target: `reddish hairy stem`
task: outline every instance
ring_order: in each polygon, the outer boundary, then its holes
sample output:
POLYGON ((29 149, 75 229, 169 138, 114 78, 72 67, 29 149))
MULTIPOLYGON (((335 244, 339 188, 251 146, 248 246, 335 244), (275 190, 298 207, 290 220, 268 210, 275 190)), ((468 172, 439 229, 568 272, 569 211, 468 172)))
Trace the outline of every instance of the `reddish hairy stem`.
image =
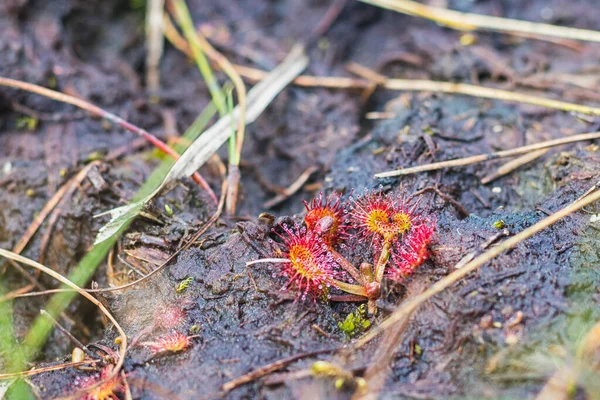
POLYGON ((340 302, 362 302, 366 301, 366 298, 362 296, 350 295, 331 295, 328 299, 329 301, 340 302))
POLYGON ((377 309, 376 300, 374 299, 369 299, 368 302, 368 312, 370 315, 374 315, 377 313, 377 309))
MULTIPOLYGON (((70 104, 80 108, 95 116, 106 119, 117 124, 123 128, 143 137, 159 149, 172 157, 176 160, 180 158, 179 154, 165 143, 145 130, 136 126, 121 118, 87 101, 60 92, 45 88, 41 86, 4 77, 0 77, 0 85, 27 91, 53 99, 61 102, 70 104)), ((218 204, 218 199, 206 181, 197 172, 193 174, 193 178, 209 195, 214 202, 218 204)))

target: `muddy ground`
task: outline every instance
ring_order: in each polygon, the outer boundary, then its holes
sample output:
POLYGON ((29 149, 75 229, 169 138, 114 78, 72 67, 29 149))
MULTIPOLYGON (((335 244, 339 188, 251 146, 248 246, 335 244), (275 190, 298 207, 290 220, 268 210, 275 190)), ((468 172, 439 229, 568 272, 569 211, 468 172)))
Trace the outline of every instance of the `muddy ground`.
MULTIPOLYGON (((124 365, 134 398, 203 398, 219 392, 222 384, 271 362, 309 352, 347 347, 350 343, 338 325, 357 304, 295 302, 278 292, 283 282, 262 266, 247 270, 246 261, 272 255, 271 224, 256 217, 265 210, 284 220, 301 218, 303 200, 324 192, 372 189, 408 193, 434 186, 455 200, 455 205, 429 192, 421 204, 439 219, 431 259, 402 285, 387 285, 374 325, 403 301, 454 270, 454 265, 502 229, 517 233, 574 200, 598 180, 598 147, 587 142, 556 149, 515 172, 484 186, 479 179, 494 171, 502 162, 478 164, 463 168, 380 181, 371 178, 376 172, 504 149, 598 129, 598 119, 553 110, 459 96, 377 91, 365 102, 360 91, 289 86, 248 130, 243 156, 240 205, 237 218, 222 217, 192 248, 181 253, 168 270, 137 289, 102 296, 131 339, 153 324, 157 310, 174 307, 187 310, 181 331, 197 333, 190 351, 151 360, 147 348, 133 347, 124 365), (271 186, 286 187, 310 166, 317 169, 303 189, 270 210, 262 205, 275 195, 271 186), (391 119, 375 122, 364 117, 369 111, 389 111, 391 119), (190 286, 180 294, 174 291, 180 281, 192 277, 190 286)), ((400 340, 381 396, 385 398, 525 398, 534 396, 557 366, 571 359, 581 333, 599 317, 598 229, 593 206, 534 236, 432 299, 415 313, 400 340)), ((166 139, 186 129, 211 99, 194 64, 168 44, 160 66, 162 88, 155 103, 145 90, 143 8, 138 1, 12 0, 0 4, 0 75, 35 83, 85 98, 166 139)), ((55 101, 13 90, 0 89, 0 248, 13 248, 35 216, 57 189, 93 159, 101 159, 97 171, 107 186, 84 181, 61 211, 43 252, 45 224, 23 253, 66 275, 91 247, 97 231, 108 219, 91 216, 127 202, 160 161, 149 146, 133 146, 136 136, 55 101), (110 157, 124 147, 124 156, 110 157)), ((599 44, 541 41, 491 33, 477 33, 475 45, 460 45, 461 32, 350 1, 326 35, 309 48, 310 64, 306 74, 325 76, 351 76, 344 67, 352 60, 392 77, 431 79, 488 85, 590 105, 599 105, 599 44)), ((222 33, 214 42, 231 61, 264 69, 274 68, 296 41, 306 39, 332 2, 299 0, 228 2, 189 0, 194 20, 222 33)), ((164 261, 211 216, 215 207, 191 180, 186 179, 156 200, 152 211, 162 223, 146 219, 136 221, 115 247, 110 269, 136 276, 128 264, 147 272, 164 261), (164 203, 172 206, 173 217, 164 212, 164 203)), ((283 369, 270 381, 258 379, 222 395, 231 398, 351 398, 352 388, 336 390, 331 379, 293 378, 317 359, 334 360, 360 376, 369 365, 378 344, 377 340, 349 357, 327 354, 302 358, 283 369)), ((599 30, 600 10, 591 1, 446 1, 452 9, 599 30)), ((116 333, 86 301, 76 300, 60 321, 84 343, 97 343, 114 348, 116 333)), ((54 398, 74 392, 73 380, 91 373, 69 369, 29 378, 30 386, 39 398, 54 398)), ((14 334, 23 338, 46 298, 27 298, 14 301, 14 334)), ((69 361, 73 344, 56 330, 32 366, 69 361)), ((0 273, 9 291, 27 284, 27 280, 6 266, 0 273)), ((102 287, 127 279, 110 277, 109 263, 103 263, 93 278, 102 287)), ((200 171, 217 191, 221 178, 209 164, 200 171)), ((49 289, 57 284, 42 276, 39 282, 49 289)))

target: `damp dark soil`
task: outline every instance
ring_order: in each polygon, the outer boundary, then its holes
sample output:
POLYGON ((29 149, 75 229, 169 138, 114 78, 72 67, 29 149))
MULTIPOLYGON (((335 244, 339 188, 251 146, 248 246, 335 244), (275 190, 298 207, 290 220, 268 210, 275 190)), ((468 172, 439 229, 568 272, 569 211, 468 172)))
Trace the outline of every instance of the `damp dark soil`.
MULTIPOLYGON (((302 220, 303 202, 323 191, 348 193, 374 189, 397 194, 424 190, 421 207, 438 218, 431 258, 401 285, 386 284, 378 315, 370 318, 373 327, 401 303, 454 270, 456 264, 491 238, 515 234, 575 200, 598 180, 599 147, 588 142, 558 148, 506 176, 485 185, 480 180, 503 164, 499 161, 396 179, 374 180, 377 172, 510 148, 597 129, 598 119, 554 110, 460 96, 377 91, 367 98, 358 90, 289 86, 248 130, 242 158, 242 179, 237 217, 222 216, 191 248, 182 252, 166 270, 136 288, 97 296, 108 306, 131 340, 144 332, 143 343, 165 332, 153 327, 164 310, 184 310, 185 319, 177 329, 194 336, 190 350, 154 359, 142 345, 129 349, 124 369, 134 398, 351 398, 352 388, 336 389, 332 379, 318 379, 297 373, 318 360, 331 360, 360 376, 372 362, 378 340, 342 358, 337 351, 353 344, 337 324, 358 307, 355 303, 301 302, 280 291, 284 281, 263 266, 246 267, 246 261, 274 255, 272 220, 258 217, 263 211, 275 215, 275 224, 302 220), (253 380, 226 393, 219 393, 223 384, 274 361, 301 356, 270 376, 253 380), (315 171, 301 190, 269 209, 264 204, 311 167, 315 171), (387 120, 368 119, 371 111, 386 112, 387 120), (177 286, 187 278, 190 286, 178 293, 177 286)), ((580 336, 599 316, 598 229, 597 209, 592 206, 565 219, 500 256, 425 303, 413 316, 397 342, 381 394, 382 398, 533 398, 553 372, 559 346, 567 360, 580 336)), ((169 141, 185 130, 211 99, 195 65, 167 43, 160 66, 161 92, 151 97, 145 87, 144 1, 10 0, 0 3, 0 76, 31 82, 85 98, 169 141)), ((160 156, 134 135, 68 106, 33 94, 0 88, 0 248, 12 249, 57 189, 93 160, 101 161, 60 209, 50 236, 46 222, 23 253, 66 276, 91 247, 97 231, 108 219, 92 217, 127 202, 160 162, 160 156)), ((310 76, 352 76, 345 68, 352 61, 392 77, 442 80, 486 85, 598 106, 600 45, 565 41, 553 42, 492 33, 473 33, 467 46, 463 33, 360 3, 348 2, 327 33, 308 48, 310 76)), ((211 39, 232 62, 268 70, 278 64, 296 41, 307 40, 333 1, 259 1, 232 2, 188 0, 194 21, 215 35, 211 39)), ((185 179, 158 197, 149 211, 155 217, 137 219, 92 278, 100 287, 127 282, 157 267, 184 244, 212 215, 216 208, 191 179, 185 179)), ((436 2, 457 10, 599 30, 600 11, 593 1, 452 1, 436 2)), ((116 348, 117 333, 87 301, 75 300, 59 321, 82 342, 116 348)), ((41 399, 64 396, 77 390, 74 381, 94 373, 73 368, 29 377, 32 392, 41 399)), ((45 366, 70 361, 73 344, 59 331, 54 331, 31 366, 45 366)), ((32 297, 14 301, 14 333, 21 339, 48 298, 32 297)), ((0 273, 7 292, 30 283, 7 264, 0 273)), ((200 170, 217 192, 221 177, 213 162, 200 170)), ((47 289, 57 287, 55 282, 41 275, 38 282, 47 289)), ((351 253, 357 262, 363 249, 351 253)))

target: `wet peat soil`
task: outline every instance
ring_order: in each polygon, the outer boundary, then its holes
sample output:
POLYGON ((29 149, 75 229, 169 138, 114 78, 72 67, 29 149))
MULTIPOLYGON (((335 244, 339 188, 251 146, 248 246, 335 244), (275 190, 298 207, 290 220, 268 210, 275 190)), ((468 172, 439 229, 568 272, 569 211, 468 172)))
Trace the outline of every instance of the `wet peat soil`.
MULTIPOLYGON (((439 218, 431 259, 402 285, 387 285, 376 324, 399 303, 451 272, 457 262, 499 232, 500 220, 512 235, 573 201, 597 181, 598 148, 586 142, 554 150, 518 171, 484 186, 479 180, 501 165, 496 162, 378 182, 371 177, 377 172, 504 149, 597 129, 596 120, 558 111, 459 96, 376 91, 366 102, 359 91, 289 86, 248 130, 243 157, 239 218, 222 217, 192 249, 183 252, 165 272, 137 289, 102 296, 131 339, 153 323, 157 310, 174 307, 188 310, 182 332, 197 331, 192 348, 182 354, 153 359, 143 346, 129 350, 125 368, 134 398, 199 398, 219 391, 222 384, 271 362, 304 353, 349 345, 338 325, 356 304, 295 302, 278 292, 283 282, 264 266, 247 270, 246 261, 272 255, 270 224, 256 217, 266 210, 284 221, 301 220, 302 203, 319 192, 377 189, 408 194, 434 185, 455 203, 426 192, 422 204, 439 218), (270 210, 263 203, 275 196, 273 186, 286 187, 310 166, 318 169, 300 192, 270 210), (388 111, 394 116, 382 122, 364 119, 368 111, 388 111), (179 294, 174 290, 180 281, 191 276, 190 288, 179 294)), ((567 325, 583 312, 589 322, 597 319, 599 275, 588 267, 598 261, 596 228, 589 222, 594 206, 562 221, 496 259, 421 306, 394 347, 397 352, 384 380, 383 398, 533 397, 553 371, 548 363, 528 369, 524 360, 559 344, 568 349, 567 325)), ((25 80, 85 98, 166 139, 186 129, 210 99, 195 65, 168 44, 162 61, 160 102, 152 102, 143 85, 144 59, 143 11, 134 2, 8 0, 0 8, 0 76, 25 80)), ((97 230, 107 219, 91 216, 127 202, 157 164, 157 156, 134 136, 71 107, 34 95, 0 88, 0 248, 12 249, 38 212, 62 184, 93 159, 102 159, 96 171, 105 185, 86 180, 63 207, 43 252, 45 224, 24 253, 66 275, 90 248, 97 230), (31 116, 39 123, 29 128, 22 124, 31 116)), ((477 42, 467 47, 460 44, 461 33, 421 20, 350 2, 326 35, 310 51, 309 75, 350 76, 344 66, 352 60, 392 77, 430 79, 490 85, 591 105, 600 104, 597 88, 600 47, 593 44, 532 40, 490 33, 476 34, 477 42)), ((188 0, 195 21, 213 29, 213 40, 231 61, 268 70, 278 63, 296 40, 306 39, 329 6, 330 1, 228 2, 188 0)), ((127 263, 147 271, 159 265, 213 213, 215 208, 191 180, 185 180, 156 200, 154 213, 164 224, 144 219, 135 222, 113 252, 112 272, 128 271, 127 263), (167 216, 163 204, 170 204, 176 214, 167 216)), ((335 360, 360 375, 368 367, 377 348, 377 341, 343 359, 329 354, 302 358, 265 380, 258 379, 227 393, 227 398, 351 398, 352 390, 336 390, 331 379, 294 378, 293 372, 308 367, 317 359, 335 360)), ((551 1, 449 1, 447 6, 460 10, 599 30, 600 11, 585 2, 551 1)), ((85 300, 73 302, 61 322, 85 343, 99 343, 115 348, 115 333, 85 300)), ((91 373, 71 369, 32 377, 29 382, 42 399, 62 396, 74 391, 73 381, 91 373)), ((15 334, 21 338, 44 304, 42 298, 15 301, 15 334)), ((72 345, 60 332, 52 333, 38 365, 69 361, 72 345)), ((9 291, 24 286, 27 282, 10 268, 0 271, 9 291)), ((111 276, 107 262, 93 276, 101 287, 123 281, 111 276)), ((216 189, 220 183, 216 167, 208 165, 200 171, 216 189)), ((55 288, 56 283, 40 276, 42 285, 55 288)), ((155 329, 144 340, 162 333, 155 329)), ((355 249, 355 262, 363 249, 355 249)))

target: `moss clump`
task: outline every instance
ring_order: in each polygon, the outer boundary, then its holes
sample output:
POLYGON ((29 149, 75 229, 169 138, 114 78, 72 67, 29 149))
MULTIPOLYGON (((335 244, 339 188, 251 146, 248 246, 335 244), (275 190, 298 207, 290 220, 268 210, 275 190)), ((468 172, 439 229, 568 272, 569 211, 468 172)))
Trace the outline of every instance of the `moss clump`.
POLYGON ((364 303, 353 312, 347 315, 347 316, 343 322, 338 322, 338 327, 343 331, 346 336, 350 339, 363 332, 370 327, 371 323, 366 317, 367 311, 364 303))

